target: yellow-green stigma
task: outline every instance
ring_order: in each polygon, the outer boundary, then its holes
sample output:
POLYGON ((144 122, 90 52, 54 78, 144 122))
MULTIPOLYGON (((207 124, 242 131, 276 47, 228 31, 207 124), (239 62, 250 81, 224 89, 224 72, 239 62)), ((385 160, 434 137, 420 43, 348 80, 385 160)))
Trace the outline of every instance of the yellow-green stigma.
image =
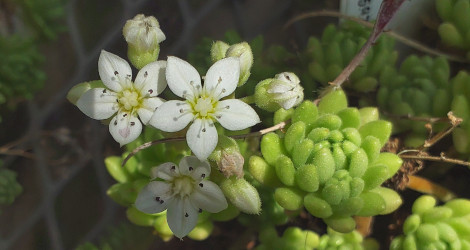
POLYGON ((133 89, 126 89, 118 93, 118 98, 117 100, 119 104, 121 110, 128 112, 133 112, 141 106, 142 102, 142 98, 140 92, 132 88, 133 89))
POLYGON ((212 116, 215 112, 216 101, 209 97, 199 97, 193 106, 193 110, 195 115, 199 118, 212 118, 212 116))
POLYGON ((181 197, 188 196, 192 194, 194 189, 194 179, 189 176, 184 175, 174 178, 173 181, 173 194, 179 194, 180 196, 181 197))

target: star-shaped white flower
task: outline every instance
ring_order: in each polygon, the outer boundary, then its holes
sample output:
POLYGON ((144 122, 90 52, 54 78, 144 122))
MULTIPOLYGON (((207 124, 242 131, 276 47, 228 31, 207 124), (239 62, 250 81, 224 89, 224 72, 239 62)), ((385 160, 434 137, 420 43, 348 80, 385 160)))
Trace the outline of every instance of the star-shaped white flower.
POLYGON ((187 62, 176 57, 168 57, 167 63, 166 76, 169 87, 174 94, 185 99, 184 101, 173 100, 163 103, 155 112, 149 123, 153 126, 161 130, 168 132, 175 132, 184 129, 188 124, 192 122, 187 132, 186 136, 188 145, 192 151, 199 159, 203 160, 207 158, 215 148, 217 144, 218 137, 214 122, 217 121, 225 128, 229 130, 241 130, 252 126, 260 122, 259 117, 251 106, 237 99, 230 99, 220 100, 234 92, 237 86, 240 72, 239 59, 232 57, 219 60, 209 69, 205 77, 204 86, 201 85, 201 78, 196 69, 187 62))
POLYGON ((152 170, 152 177, 162 179, 151 182, 141 190, 136 200, 135 205, 137 209, 145 213, 152 214, 161 212, 167 209, 167 221, 170 228, 177 237, 181 238, 187 235, 197 224, 198 214, 204 210, 212 213, 216 213, 226 209, 228 205, 222 190, 214 182, 203 180, 210 175, 211 168, 207 161, 201 161, 193 156, 187 156, 181 160, 179 166, 169 162, 161 165, 152 170))
POLYGON ((109 130, 114 139, 122 146, 135 140, 140 134, 142 130, 142 123, 147 125, 156 108, 162 104, 164 100, 157 97, 165 88, 167 84, 164 76, 164 72, 167 62, 161 61, 150 63, 140 70, 134 82, 132 82, 132 71, 130 65, 123 59, 118 56, 103 50, 100 55, 98 65, 99 74, 102 81, 106 88, 93 88, 84 93, 79 99, 76 104, 79 109, 88 116, 94 119, 100 120, 107 119, 116 114, 109 123, 109 130))

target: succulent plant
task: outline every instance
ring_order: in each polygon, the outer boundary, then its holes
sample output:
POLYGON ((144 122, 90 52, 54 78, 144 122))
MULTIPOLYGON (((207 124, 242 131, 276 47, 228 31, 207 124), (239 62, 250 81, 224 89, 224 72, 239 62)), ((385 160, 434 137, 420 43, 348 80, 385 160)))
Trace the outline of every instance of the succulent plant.
MULTIPOLYGON (((450 108, 451 98, 451 91, 449 83, 449 79, 450 69, 447 60, 441 57, 433 58, 426 56, 420 58, 414 55, 411 55, 403 61, 398 72, 393 67, 388 67, 382 71, 380 78, 380 87, 377 94, 377 101, 381 110, 392 115, 399 116, 434 117, 445 117, 450 108)), ((408 131, 412 132, 405 141, 408 146, 418 146, 423 142, 426 136, 425 122, 420 122, 403 119, 398 119, 395 129, 397 132, 408 131)))
POLYGON ((355 222, 351 216, 371 216, 390 213, 401 204, 401 198, 395 191, 379 186, 387 179, 394 175, 403 162, 396 154, 379 152, 389 138, 392 128, 391 123, 383 120, 378 120, 378 113, 376 108, 348 108, 345 93, 341 90, 334 90, 322 98, 318 106, 309 101, 305 101, 291 112, 281 109, 275 113, 275 122, 291 118, 291 124, 285 134, 267 133, 261 140, 261 156, 252 156, 249 161, 249 171, 255 179, 265 185, 275 188, 274 200, 287 210, 297 210, 303 207, 314 216, 323 219, 327 225, 336 231, 345 233, 350 232, 355 228, 355 222))
POLYGON ((467 59, 470 59, 470 0, 436 0, 436 9, 438 14, 443 21, 438 28, 438 32, 443 42, 448 46, 466 51, 466 55, 467 59))
POLYGON ((403 225, 403 231, 404 235, 397 237, 391 242, 390 249, 447 249, 470 249, 470 200, 466 199, 455 199, 447 202, 441 206, 436 206, 436 199, 430 195, 425 195, 418 198, 414 203, 412 207, 412 213, 405 221, 403 225))
POLYGON ((358 249, 375 250, 379 249, 379 245, 377 241, 371 238, 364 239, 362 235, 357 231, 353 231, 349 233, 343 234, 345 233, 340 233, 335 231, 330 228, 327 229, 327 234, 322 235, 320 238, 319 245, 317 249, 322 250, 329 249, 333 250, 334 249, 358 249))
POLYGON ((453 138, 454 146, 459 153, 467 154, 470 153, 470 89, 470 75, 465 71, 460 71, 451 81, 451 85, 453 89, 453 98, 451 107, 454 114, 458 117, 464 119, 460 126, 454 129, 453 134, 453 138))
MULTIPOLYGON (((308 42, 306 53, 311 54, 311 61, 309 65, 309 71, 315 80, 325 85, 334 80, 348 64, 358 52, 368 39, 371 29, 362 26, 356 23, 350 22, 344 22, 338 27, 332 24, 326 27, 320 40, 315 37, 311 37, 308 42)), ((362 92, 369 92, 376 88, 378 83, 377 79, 385 66, 393 66, 397 58, 397 53, 394 49, 394 41, 391 37, 385 36, 381 36, 369 52, 365 59, 355 71, 349 76, 349 81, 345 82, 344 87, 353 89, 362 92)))
POLYGON ((318 246, 319 242, 319 236, 315 232, 308 230, 303 230, 297 227, 290 227, 286 229, 281 237, 279 237, 274 227, 267 227, 260 231, 259 239, 261 243, 254 250, 281 250, 285 249, 300 250, 310 250, 314 249, 318 246))

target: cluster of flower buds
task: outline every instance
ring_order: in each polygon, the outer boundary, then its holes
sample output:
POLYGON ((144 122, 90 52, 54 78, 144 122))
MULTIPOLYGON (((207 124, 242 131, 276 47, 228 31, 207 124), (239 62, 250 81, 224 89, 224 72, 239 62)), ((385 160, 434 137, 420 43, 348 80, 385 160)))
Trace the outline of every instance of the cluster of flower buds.
POLYGON ((443 19, 443 23, 438 27, 438 32, 443 42, 449 46, 452 47, 464 50, 466 51, 466 57, 470 59, 470 0, 436 0, 436 9, 439 16, 443 19))
POLYGON ((249 161, 249 171, 255 179, 265 185, 275 187, 275 200, 287 210, 297 210, 304 207, 313 215, 322 219, 333 229, 340 232, 351 232, 355 227, 355 222, 351 216, 372 216, 380 214, 387 214, 395 210, 401 203, 401 198, 395 191, 379 186, 387 179, 393 176, 401 166, 402 161, 396 154, 379 152, 390 136, 392 128, 391 123, 378 119, 378 111, 374 108, 364 108, 360 110, 347 107, 347 100, 342 90, 333 90, 322 98, 318 106, 306 100, 287 116, 288 111, 279 110, 275 116, 284 120, 291 118, 291 124, 285 133, 271 133, 264 135, 261 141, 261 152, 263 157, 252 156, 249 161))
POLYGON ((436 206, 436 198, 426 195, 418 198, 414 203, 412 207, 412 214, 405 221, 403 225, 403 235, 396 238, 391 242, 390 249, 394 250, 399 249, 470 249, 470 200, 466 199, 454 199, 441 206, 436 206))
MULTIPOLYGON (((314 37, 310 37, 307 47, 307 53, 311 55, 311 62, 309 65, 309 71, 314 78, 316 80, 322 84, 326 85, 335 79, 358 52, 367 40, 370 34, 370 29, 358 24, 350 22, 343 22, 339 28, 332 25, 326 27, 320 40, 314 37)), ((381 36, 377 41, 359 67, 358 66, 348 79, 350 80, 344 84, 345 88, 352 88, 361 92, 368 92, 373 90, 377 87, 378 81, 378 77, 385 66, 394 66, 397 57, 397 53, 394 49, 394 40, 387 36, 381 36)))
POLYGON ((211 58, 214 63, 224 58, 231 57, 235 57, 239 58, 240 66, 240 75, 238 83, 238 86, 241 86, 246 83, 251 74, 251 68, 253 64, 253 54, 250 46, 247 42, 243 42, 231 45, 229 45, 222 41, 217 41, 213 43, 211 50, 211 58))
MULTIPOLYGON (((384 111, 397 116, 438 117, 445 117, 450 108, 451 100, 451 89, 449 83, 450 68, 446 59, 441 57, 433 58, 426 56, 420 58, 414 55, 405 59, 402 63, 398 72, 392 67, 385 68, 380 77, 380 81, 381 85, 377 94, 377 101, 380 108, 384 111)), ((410 130, 413 132, 404 142, 409 146, 418 146, 422 144, 427 135, 425 126, 425 122, 410 121, 402 119, 396 123, 395 130, 398 132, 410 130)))

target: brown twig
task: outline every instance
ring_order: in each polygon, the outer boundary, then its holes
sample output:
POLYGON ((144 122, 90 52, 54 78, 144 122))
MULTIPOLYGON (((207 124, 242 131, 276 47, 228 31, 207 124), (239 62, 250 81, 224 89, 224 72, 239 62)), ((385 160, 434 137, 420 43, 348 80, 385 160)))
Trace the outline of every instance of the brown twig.
POLYGON ((419 192, 433 195, 440 199, 440 200, 445 202, 450 200, 456 197, 456 195, 449 190, 433 182, 422 177, 410 175, 409 177, 408 175, 409 181, 406 188, 408 188, 419 192))
POLYGON ((403 159, 423 160, 432 161, 450 163, 465 166, 470 167, 470 162, 465 161, 457 159, 449 158, 446 157, 443 151, 440 156, 417 155, 399 154, 399 157, 403 159))
MULTIPOLYGON (((437 56, 442 56, 448 59, 448 60, 465 63, 469 63, 469 61, 462 57, 445 53, 434 49, 427 46, 419 42, 401 35, 391 30, 385 30, 384 34, 394 38, 398 41, 410 47, 423 52, 429 54, 437 56)), ((301 20, 312 17, 318 17, 323 16, 332 17, 336 17, 352 21, 367 27, 372 28, 374 27, 374 24, 355 17, 349 16, 336 11, 326 10, 322 10, 320 11, 315 11, 299 15, 291 19, 284 25, 284 29, 286 29, 294 23, 301 20)))
MULTIPOLYGON (((173 138, 166 138, 147 142, 134 149, 131 153, 126 156, 122 163, 122 166, 124 166, 128 160, 140 151, 147 148, 158 144, 179 141, 183 141, 187 138, 183 137, 175 137, 173 138)), ((289 123, 287 122, 282 122, 273 126, 259 131, 246 134, 242 135, 236 135, 230 136, 231 138, 238 139, 242 139, 250 137, 254 137, 261 136, 267 133, 272 132, 283 128, 289 123)))
POLYGON ((430 123, 445 122, 450 122, 450 119, 447 117, 421 117, 413 116, 410 114, 404 115, 400 115, 394 114, 384 111, 382 111, 383 114, 392 119, 405 119, 413 121, 418 121, 430 123))
POLYGON ((433 145, 452 132, 463 120, 460 118, 455 116, 452 111, 451 111, 447 113, 451 126, 446 129, 442 131, 441 131, 434 136, 429 139, 427 139, 424 143, 419 149, 423 149, 431 147, 433 145))

